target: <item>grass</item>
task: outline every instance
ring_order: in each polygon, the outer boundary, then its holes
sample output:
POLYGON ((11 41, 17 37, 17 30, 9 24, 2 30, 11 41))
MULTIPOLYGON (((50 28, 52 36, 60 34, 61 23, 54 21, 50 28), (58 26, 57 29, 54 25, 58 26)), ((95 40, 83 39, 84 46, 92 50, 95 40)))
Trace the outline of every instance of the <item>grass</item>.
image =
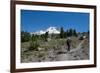
MULTIPOLYGON (((40 41, 42 40, 39 41, 38 39, 39 47, 47 49, 52 48, 61 48, 63 46, 67 47, 66 43, 66 39, 50 39, 52 40, 45 42, 40 41)), ((71 37, 71 46, 72 48, 76 48, 79 43, 81 42, 78 38, 74 37, 71 37)), ((30 46, 30 42, 23 42, 25 43, 21 43, 21 48, 27 48, 27 50, 30 46)))

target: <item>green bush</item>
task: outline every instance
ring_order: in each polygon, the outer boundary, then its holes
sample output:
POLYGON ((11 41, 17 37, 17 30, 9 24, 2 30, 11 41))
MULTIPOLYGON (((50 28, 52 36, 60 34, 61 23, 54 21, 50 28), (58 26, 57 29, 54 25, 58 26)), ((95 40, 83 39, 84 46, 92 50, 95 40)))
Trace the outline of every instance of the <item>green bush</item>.
POLYGON ((37 41, 33 41, 29 43, 31 44, 30 45, 29 50, 37 50, 39 46, 39 43, 35 42, 37 41))
POLYGON ((31 37, 30 33, 22 31, 21 32, 21 42, 26 42, 30 41, 31 37))

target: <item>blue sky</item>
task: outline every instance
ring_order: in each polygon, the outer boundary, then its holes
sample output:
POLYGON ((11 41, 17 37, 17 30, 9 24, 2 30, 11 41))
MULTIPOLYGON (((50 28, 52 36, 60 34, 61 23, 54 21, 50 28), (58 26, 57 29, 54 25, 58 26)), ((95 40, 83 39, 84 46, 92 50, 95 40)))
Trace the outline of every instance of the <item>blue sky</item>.
POLYGON ((89 30, 89 13, 85 13, 73 12, 59 12, 53 11, 55 12, 51 11, 42 11, 28 10, 21 10, 21 31, 33 32, 41 30, 44 30, 52 26, 52 27, 56 27, 59 28, 63 27, 65 31, 66 31, 66 30, 71 28, 76 29, 77 32, 85 32, 89 30))

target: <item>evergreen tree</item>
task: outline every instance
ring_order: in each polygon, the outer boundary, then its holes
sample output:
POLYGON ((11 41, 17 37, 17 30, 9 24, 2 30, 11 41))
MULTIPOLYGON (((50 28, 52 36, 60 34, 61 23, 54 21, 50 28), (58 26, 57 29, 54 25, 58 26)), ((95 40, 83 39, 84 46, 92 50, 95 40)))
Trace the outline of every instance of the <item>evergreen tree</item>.
POLYGON ((63 27, 61 27, 60 32, 60 38, 63 38, 64 36, 64 32, 63 27))
POLYGON ((73 35, 77 37, 77 34, 75 28, 73 31, 73 35))
POLYGON ((69 29, 69 36, 72 36, 73 34, 73 30, 71 29, 69 29))
POLYGON ((22 31, 21 32, 21 42, 26 42, 30 41, 31 37, 30 33, 22 31))
POLYGON ((45 36, 45 41, 47 41, 48 36, 48 32, 46 32, 44 38, 45 36))
POLYGON ((73 36, 77 36, 77 33, 75 29, 70 29, 66 31, 66 33, 68 37, 73 36))
POLYGON ((68 37, 67 36, 67 32, 64 32, 64 38, 68 37))
POLYGON ((66 33, 69 38, 69 30, 67 30, 66 33))

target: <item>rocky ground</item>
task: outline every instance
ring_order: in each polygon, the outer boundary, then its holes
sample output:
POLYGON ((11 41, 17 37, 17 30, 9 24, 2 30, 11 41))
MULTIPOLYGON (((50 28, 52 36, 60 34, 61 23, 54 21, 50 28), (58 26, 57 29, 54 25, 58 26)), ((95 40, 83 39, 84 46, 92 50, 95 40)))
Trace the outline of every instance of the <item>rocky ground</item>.
POLYGON ((52 50, 51 48, 49 49, 43 50, 42 48, 42 51, 40 47, 40 50, 27 50, 25 49, 21 50, 21 62, 25 63, 32 62, 47 62, 51 61, 49 62, 55 61, 59 61, 74 60, 85 60, 89 59, 89 43, 88 39, 83 39, 85 40, 80 41, 78 45, 74 48, 70 48, 72 49, 69 51, 67 51, 67 47, 63 46, 60 47, 62 48, 55 48, 55 46, 52 50))

